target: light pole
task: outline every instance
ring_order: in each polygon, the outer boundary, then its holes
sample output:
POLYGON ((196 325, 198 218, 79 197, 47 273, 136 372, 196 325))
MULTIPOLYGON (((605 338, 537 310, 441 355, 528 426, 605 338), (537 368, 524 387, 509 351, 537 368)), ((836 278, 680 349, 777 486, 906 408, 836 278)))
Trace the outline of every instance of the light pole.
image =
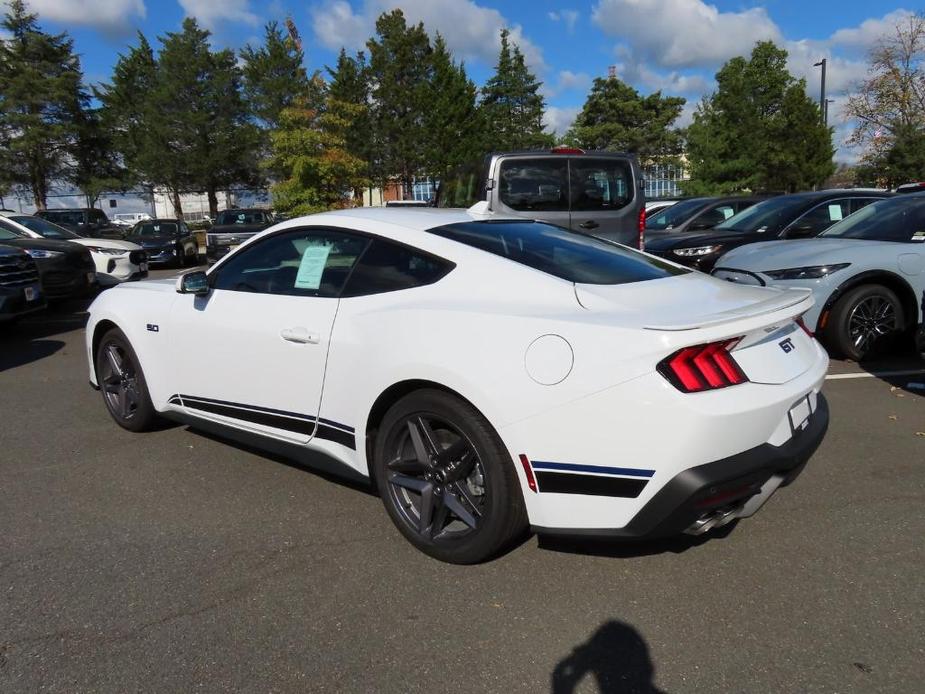
POLYGON ((825 106, 823 114, 823 121, 825 126, 827 127, 828 120, 829 104, 836 102, 834 99, 825 99, 825 106))
POLYGON ((826 114, 827 108, 825 88, 827 59, 823 58, 820 62, 814 64, 814 67, 821 67, 821 83, 820 98, 819 102, 820 106, 820 116, 824 124, 827 124, 827 119, 826 114))

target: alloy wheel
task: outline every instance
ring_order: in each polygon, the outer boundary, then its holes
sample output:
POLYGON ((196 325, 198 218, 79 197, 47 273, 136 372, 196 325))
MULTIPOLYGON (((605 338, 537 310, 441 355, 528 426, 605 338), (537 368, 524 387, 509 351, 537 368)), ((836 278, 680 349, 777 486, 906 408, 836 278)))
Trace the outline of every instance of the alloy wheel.
POLYGON ((408 528, 424 539, 439 541, 457 540, 469 536, 481 527, 488 491, 484 467, 472 442, 454 425, 432 414, 418 413, 404 419, 403 426, 394 428, 388 450, 391 456, 386 466, 389 495, 402 520, 408 528))
POLYGON ((855 348, 862 354, 873 346, 877 340, 899 329, 896 308, 892 301, 882 296, 875 295, 864 298, 851 309, 848 321, 848 327, 850 339, 855 348))
POLYGON ((135 414, 138 408, 140 399, 137 375, 133 362, 123 347, 111 341, 102 351, 104 358, 99 366, 99 379, 108 407, 113 414, 124 420, 130 420, 135 414))

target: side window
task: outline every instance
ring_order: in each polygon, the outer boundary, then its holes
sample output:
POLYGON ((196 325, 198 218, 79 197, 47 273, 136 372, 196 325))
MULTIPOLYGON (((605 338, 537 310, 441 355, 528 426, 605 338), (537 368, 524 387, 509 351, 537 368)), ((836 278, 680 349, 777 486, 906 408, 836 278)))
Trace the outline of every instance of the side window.
POLYGON ((372 240, 372 242, 355 267, 342 294, 346 298, 394 291, 432 284, 447 274, 454 266, 450 262, 417 252, 403 246, 380 239, 372 240))
POLYGON ((93 218, 92 218, 94 222, 100 225, 104 225, 108 222, 108 218, 106 216, 102 211, 98 210, 94 210, 93 213, 93 218))
POLYGON ((853 198, 851 201, 851 213, 855 212, 865 207, 870 204, 879 200, 878 198, 853 198))
MULTIPOLYGON (((815 235, 820 233, 836 222, 840 221, 851 213, 849 199, 827 201, 818 205, 805 214, 792 225, 792 229, 799 229, 805 235, 815 235)), ((787 236, 792 235, 788 232, 787 236)))
POLYGON ((714 226, 723 222, 734 214, 733 206, 728 204, 724 204, 703 212, 696 220, 697 225, 706 228, 714 226))
POLYGON ((180 225, 180 235, 184 237, 188 236, 190 235, 190 231, 188 227, 185 223, 181 222, 180 225))
POLYGON ((571 210, 576 211, 600 211, 621 209, 632 200, 632 173, 629 163, 620 159, 586 159, 577 157, 570 159, 571 210))
POLYGON ((366 238, 339 231, 324 229, 305 229, 273 235, 237 253, 216 271, 211 287, 222 290, 311 297, 338 297, 356 261, 369 242, 366 238))
POLYGON ((501 161, 499 193, 501 201, 510 208, 520 211, 568 211, 568 162, 566 158, 550 158, 522 160, 514 159, 501 161))

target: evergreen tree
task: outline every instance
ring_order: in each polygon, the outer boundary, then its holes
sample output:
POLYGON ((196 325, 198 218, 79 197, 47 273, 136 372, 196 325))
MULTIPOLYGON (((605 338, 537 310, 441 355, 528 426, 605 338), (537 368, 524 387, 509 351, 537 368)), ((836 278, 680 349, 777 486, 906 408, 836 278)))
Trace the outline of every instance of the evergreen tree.
MULTIPOLYGON (((355 58, 348 55, 342 47, 335 68, 325 67, 331 79, 327 89, 327 108, 336 112, 349 123, 343 134, 345 151, 366 163, 368 178, 371 174, 371 164, 374 144, 371 131, 370 89, 368 78, 368 68, 364 52, 358 52, 355 58)), ((362 199, 362 188, 355 188, 354 193, 355 199, 362 199)))
POLYGON ((408 26, 400 9, 379 16, 376 25, 376 37, 370 39, 367 44, 370 53, 369 80, 372 87, 371 97, 373 148, 372 164, 375 177, 383 184, 388 176, 398 175, 405 194, 410 191, 414 177, 425 172, 427 159, 424 132, 428 102, 432 47, 422 24, 408 26))
POLYGON ((104 105, 104 121, 113 125, 115 142, 125 163, 137 180, 168 189, 177 214, 182 216, 181 193, 185 191, 203 191, 207 193, 211 215, 217 215, 218 192, 235 184, 256 184, 258 137, 242 95, 242 78, 233 51, 211 51, 209 44, 210 32, 199 28, 194 18, 186 18, 181 32, 169 33, 161 39, 161 50, 156 58, 143 36, 140 45, 117 62, 112 83, 100 89, 100 98, 104 105))
POLYGON ((566 141, 571 145, 590 150, 622 151, 635 153, 644 166, 663 161, 668 157, 678 157, 682 150, 682 132, 672 126, 680 115, 686 100, 680 97, 663 97, 660 91, 644 97, 632 87, 615 77, 596 79, 583 107, 566 136, 566 141))
POLYGON ((426 112, 423 134, 426 141, 426 159, 428 172, 438 179, 444 178, 450 169, 478 157, 481 153, 484 132, 481 115, 476 102, 477 90, 473 82, 467 77, 464 65, 455 63, 439 33, 434 41, 432 57, 432 71, 427 100, 429 107, 426 112))
POLYGON ((84 107, 76 115, 75 122, 77 133, 69 179, 79 188, 86 198, 88 207, 94 207, 103 191, 124 190, 129 187, 129 178, 120 163, 114 147, 112 134, 104 127, 99 109, 93 109, 84 107))
POLYGON ((37 209, 45 209, 50 184, 65 177, 72 160, 78 135, 75 119, 88 98, 82 88, 82 75, 79 60, 73 49, 73 43, 65 34, 53 35, 42 31, 38 25, 36 15, 28 12, 22 0, 11 0, 2 25, 9 36, 0 42, 0 167, 9 183, 30 189, 37 209))
POLYGON ((163 128, 154 126, 160 114, 151 111, 149 101, 157 82, 157 63, 153 50, 145 37, 138 33, 138 46, 131 48, 127 55, 120 55, 115 65, 111 83, 95 89, 96 95, 102 105, 100 112, 101 127, 110 134, 114 151, 118 157, 126 179, 126 185, 142 185, 150 189, 155 184, 166 183, 158 174, 159 154, 168 142, 157 139, 163 128))
POLYGON ((257 48, 248 45, 240 51, 244 85, 244 96, 257 122, 268 131, 279 127, 282 111, 298 102, 307 104, 312 108, 320 108, 323 98, 320 79, 310 79, 304 66, 304 53, 296 33, 286 35, 276 22, 270 22, 265 27, 264 44, 257 48))
POLYGON ((835 171, 831 131, 821 123, 818 107, 806 94, 805 80, 796 80, 786 69, 787 52, 770 42, 758 42, 749 59, 737 57, 727 62, 716 75, 718 90, 702 101, 687 132, 691 180, 685 187, 686 192, 696 194, 721 194, 747 190, 773 192, 805 189, 821 183, 835 171))
POLYGON ((486 83, 482 90, 481 106, 488 134, 488 148, 495 151, 531 149, 549 147, 554 143, 555 137, 544 132, 542 122, 545 110, 545 101, 539 90, 542 85, 527 67, 522 53, 517 45, 511 46, 508 29, 502 29, 501 34, 501 47, 495 73, 486 83))
POLYGON ((341 113, 341 105, 320 113, 307 103, 297 103, 281 112, 280 127, 270 133, 271 155, 266 164, 274 170, 284 172, 283 179, 274 184, 271 190, 275 209, 292 216, 351 206, 350 192, 365 185, 366 163, 346 150, 345 134, 351 121, 341 113))

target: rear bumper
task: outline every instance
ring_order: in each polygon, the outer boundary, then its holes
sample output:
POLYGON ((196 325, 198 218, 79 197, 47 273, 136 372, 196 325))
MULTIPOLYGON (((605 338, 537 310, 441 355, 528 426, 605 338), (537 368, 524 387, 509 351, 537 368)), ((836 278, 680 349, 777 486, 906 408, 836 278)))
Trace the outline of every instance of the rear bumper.
POLYGON ((750 498, 757 497, 762 488, 769 484, 786 486, 798 476, 823 439, 828 428, 829 410, 824 396, 819 392, 816 408, 805 427, 780 446, 766 443, 732 456, 684 470, 667 482, 623 528, 567 529, 532 526, 534 532, 551 535, 608 537, 637 539, 673 536, 684 532, 704 517, 720 512, 742 508, 750 498))

